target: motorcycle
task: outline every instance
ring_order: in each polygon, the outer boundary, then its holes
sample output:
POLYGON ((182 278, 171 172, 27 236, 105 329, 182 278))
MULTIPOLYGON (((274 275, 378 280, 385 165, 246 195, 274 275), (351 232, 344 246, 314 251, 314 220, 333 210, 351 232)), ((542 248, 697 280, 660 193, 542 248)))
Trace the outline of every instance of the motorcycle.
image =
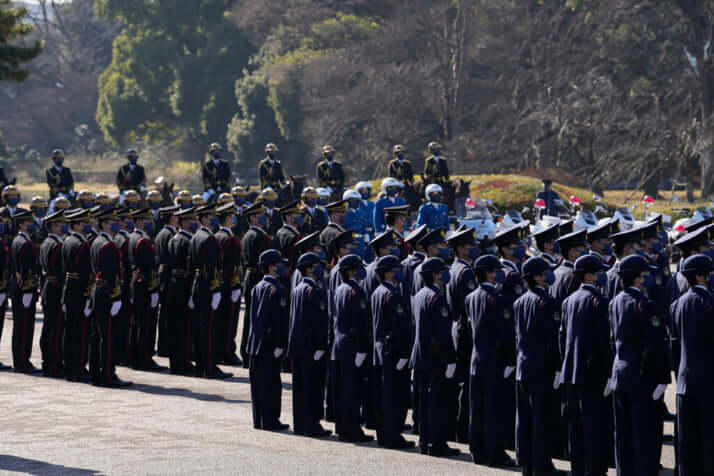
POLYGON ((465 217, 460 220, 460 224, 465 226, 474 230, 477 240, 483 240, 492 238, 497 232, 497 226, 493 216, 489 210, 490 200, 474 199, 468 198, 465 202, 466 210, 465 217))

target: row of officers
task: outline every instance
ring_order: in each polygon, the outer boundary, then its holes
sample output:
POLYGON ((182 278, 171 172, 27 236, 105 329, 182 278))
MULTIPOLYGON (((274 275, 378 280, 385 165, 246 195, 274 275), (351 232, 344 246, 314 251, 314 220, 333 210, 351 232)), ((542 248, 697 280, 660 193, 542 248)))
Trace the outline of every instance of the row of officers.
MULTIPOLYGON (((228 161, 224 159, 222 147, 217 143, 212 143, 208 151, 209 158, 202 166, 201 172, 205 191, 204 198, 210 201, 221 193, 229 192, 231 188, 232 175, 228 161)), ((46 170, 46 180, 50 190, 50 200, 60 195, 72 200, 76 197, 71 169, 64 165, 65 155, 61 149, 54 149, 51 154, 52 166, 46 170)), ((326 188, 332 193, 342 193, 347 182, 342 164, 335 159, 336 150, 331 146, 326 144, 321 150, 322 160, 316 165, 316 176, 320 187, 326 188)), ((143 194, 147 191, 146 184, 147 177, 143 166, 139 164, 139 153, 134 149, 129 149, 126 154, 127 163, 118 169, 116 177, 116 184, 120 194, 131 189, 143 194)), ((261 189, 270 187, 277 191, 288 183, 278 156, 278 147, 272 142, 264 147, 265 157, 259 161, 258 167, 261 189)), ((441 155, 442 146, 436 142, 431 142, 427 147, 429 154, 425 159, 423 175, 426 184, 445 184, 449 179, 449 172, 446 159, 441 155)), ((389 162, 388 175, 409 186, 413 185, 414 175, 411 163, 406 157, 406 148, 399 144, 393 147, 393 159, 389 162)), ((7 185, 7 180, 3 180, 2 186, 7 185)))
POLYGON ((2 307, 10 300, 13 314, 12 361, 17 372, 37 372, 30 361, 36 302, 41 302, 45 317, 40 338, 43 374, 111 386, 128 385, 115 374, 117 362, 143 370, 160 370, 152 356, 168 355, 172 373, 217 378, 229 377, 217 364, 249 366, 255 427, 280 431, 280 370, 289 366, 293 371, 294 431, 312 436, 326 435, 321 419, 335 421, 339 438, 348 441, 366 441, 362 425, 377 429, 378 443, 392 448, 410 445, 402 436, 409 407, 421 453, 439 456, 455 454, 447 440, 468 442, 474 462, 496 466, 515 465, 503 449, 513 447, 524 474, 553 474, 552 457, 570 457, 574 474, 602 474, 615 463, 619 474, 656 474, 662 445, 663 395, 673 369, 677 375, 677 455, 680 474, 702 474, 712 447, 707 402, 712 393, 711 296, 712 223, 701 222, 675 243, 684 257, 678 272, 671 276, 659 220, 634 230, 619 232, 615 221, 575 233, 558 224, 529 236, 527 227, 517 226, 499 233, 488 243, 477 243, 471 229, 459 229, 447 238, 445 229, 421 226, 406 234, 406 207, 385 208, 387 229, 369 242, 375 259, 366 266, 358 254, 360 237, 339 225, 349 208, 345 200, 326 205, 328 223, 320 230, 304 235, 296 227, 303 210, 296 200, 279 209, 283 225, 271 236, 264 202, 241 208, 232 202, 185 208, 175 205, 158 209, 159 231, 152 210, 96 206, 88 210, 58 210, 40 220, 47 237, 38 245, 37 216, 31 211, 15 210, 11 219, 0 211, 0 228, 14 227, 16 235, 0 247, 2 307), (246 301, 239 357, 236 344, 241 296, 246 301), (528 240, 537 256, 528 258, 528 240))

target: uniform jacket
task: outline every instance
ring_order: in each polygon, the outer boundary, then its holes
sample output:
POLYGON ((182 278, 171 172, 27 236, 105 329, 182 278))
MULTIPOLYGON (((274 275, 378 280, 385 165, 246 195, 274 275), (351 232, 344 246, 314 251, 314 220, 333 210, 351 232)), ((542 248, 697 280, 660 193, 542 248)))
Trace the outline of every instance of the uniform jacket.
POLYGON ((348 282, 341 284, 336 290, 334 300, 334 341, 331 356, 332 360, 347 361, 354 360, 356 353, 367 353, 371 346, 371 319, 368 298, 359 284, 356 280, 352 279, 348 282))
POLYGON ((288 301, 289 297, 285 288, 277 278, 267 274, 252 290, 251 311, 251 323, 247 346, 248 355, 272 354, 275 348, 286 349, 288 344, 289 318, 288 301))
POLYGON ((146 185, 146 177, 144 167, 138 164, 134 166, 132 171, 130 164, 125 164, 118 169, 116 180, 117 186, 120 192, 131 189, 139 191, 140 187, 146 185))
POLYGON ((281 162, 277 160, 273 160, 271 165, 271 159, 265 158, 259 162, 259 173, 261 188, 262 189, 269 187, 273 188, 277 193, 282 184, 286 182, 282 169, 281 162))
POLYGON ((560 314, 556 312, 556 304, 552 297, 542 288, 537 287, 528 291, 514 303, 514 311, 516 330, 517 363, 516 380, 527 382, 531 385, 542 388, 552 385, 556 371, 560 369, 560 363, 558 345, 558 331, 560 323, 560 314))
POLYGON ((70 168, 62 166, 58 171, 57 167, 52 166, 46 170, 45 174, 47 183, 50 190, 50 200, 54 199, 59 193, 68 194, 68 192, 74 188, 74 182, 70 168))
POLYGON ((400 359, 409 359, 411 352, 411 318, 408 313, 407 300, 400 291, 399 287, 387 281, 378 286, 370 298, 373 323, 374 348, 373 355, 374 365, 385 365, 396 362, 400 359))
POLYGON ((386 208, 407 205, 405 199, 399 196, 392 198, 385 196, 383 196, 376 201, 374 209, 373 221, 374 227, 374 232, 377 234, 382 233, 386 228, 384 208, 386 208))
POLYGON ((437 160, 434 156, 430 156, 425 160, 424 173, 424 180, 426 185, 433 183, 443 184, 449 180, 449 172, 447 162, 445 158, 440 156, 437 160))
POLYGON ((714 322, 711 317, 714 310, 714 302, 708 290, 696 286, 691 288, 671 305, 671 312, 674 322, 674 332, 680 344, 680 355, 678 359, 677 380, 677 394, 683 395, 702 394, 714 394, 714 322))
POLYGON ((485 377, 501 377, 506 366, 515 366, 516 361, 513 316, 505 298, 497 291, 496 287, 488 283, 484 283, 466 297, 465 306, 472 332, 472 349, 470 367, 470 375, 485 377))
POLYGON ((451 336, 451 322, 445 297, 441 291, 435 286, 425 286, 414 297, 412 304, 412 311, 415 319, 416 333, 411 358, 411 365, 417 372, 426 373, 443 372, 448 364, 456 363, 456 353, 451 336))
POLYGON ((291 293, 290 304, 290 324, 288 344, 288 356, 296 358, 310 357, 318 350, 326 351, 328 347, 327 337, 328 331, 327 296, 325 290, 321 287, 311 278, 303 278, 291 293))
POLYGON ((210 159, 204 163, 202 169, 202 177, 204 184, 205 191, 212 189, 218 193, 229 191, 229 186, 231 177, 231 173, 229 165, 227 161, 223 159, 213 160, 215 159, 210 159))
POLYGON ((333 160, 331 165, 328 164, 328 161, 324 160, 317 164, 316 170, 319 186, 324 188, 329 186, 334 190, 338 190, 344 188, 345 176, 343 169, 342 164, 333 160))
POLYGON ((430 201, 420 206, 418 213, 416 226, 426 225, 430 230, 438 228, 444 228, 448 229, 449 224, 448 221, 448 209, 446 205, 442 203, 435 203, 430 201))
POLYGON ((402 160, 394 159, 389 162, 387 175, 396 179, 404 183, 405 185, 412 186, 414 181, 414 175, 410 161, 405 159, 402 160))

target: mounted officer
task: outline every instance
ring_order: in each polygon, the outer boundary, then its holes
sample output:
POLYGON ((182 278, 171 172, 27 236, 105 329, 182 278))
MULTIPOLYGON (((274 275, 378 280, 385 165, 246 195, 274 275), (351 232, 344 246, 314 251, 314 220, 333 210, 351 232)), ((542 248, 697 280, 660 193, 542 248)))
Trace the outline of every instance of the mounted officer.
POLYGON ((202 177, 204 184, 205 192, 203 195, 206 202, 212 201, 213 197, 218 195, 223 192, 230 192, 230 186, 231 173, 229 163, 222 157, 222 147, 217 143, 212 143, 209 148, 210 159, 205 162, 202 168, 202 177))
POLYGON ((437 142, 431 142, 428 146, 428 150, 431 155, 425 159, 424 174, 423 173, 425 185, 434 184, 438 184, 443 186, 449 179, 449 172, 447 163, 445 158, 441 157, 441 145, 437 142))
POLYGON ((413 187, 414 178, 413 180, 414 175, 410 161, 405 159, 406 148, 400 144, 396 144, 393 149, 393 153, 394 159, 389 162, 388 171, 388 176, 395 178, 400 181, 406 186, 413 187))
POLYGON ((137 191, 142 195, 146 190, 146 175, 143 167, 137 164, 139 155, 135 149, 129 149, 126 155, 128 163, 120 167, 117 173, 116 181, 122 203, 126 190, 132 190, 137 191))
POLYGON ((45 173, 48 186, 50 190, 50 200, 54 199, 59 195, 63 196, 69 199, 73 199, 75 195, 74 189, 74 182, 70 168, 63 166, 64 158, 64 152, 60 149, 53 150, 51 158, 54 164, 53 166, 47 169, 45 173))
POLYGON ((334 160, 335 150, 329 145, 325 145, 322 149, 322 155, 324 160, 317 164, 317 175, 319 186, 327 189, 330 193, 330 197, 341 197, 344 189, 345 177, 344 171, 341 163, 334 160))
POLYGON ((286 181, 282 169, 280 161, 276 159, 278 152, 277 145, 270 143, 265 146, 266 157, 260 161, 259 166, 260 187, 263 189, 269 186, 278 192, 286 181))

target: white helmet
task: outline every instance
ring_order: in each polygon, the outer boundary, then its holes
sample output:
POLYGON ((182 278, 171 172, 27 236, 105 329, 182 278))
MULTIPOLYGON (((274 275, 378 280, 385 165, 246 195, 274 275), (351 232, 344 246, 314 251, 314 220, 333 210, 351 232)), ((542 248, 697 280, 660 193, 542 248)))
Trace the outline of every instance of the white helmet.
POLYGON ((329 191, 325 188, 324 188, 321 187, 316 190, 319 197, 330 197, 330 195, 329 191))
POLYGON ((355 187, 353 188, 357 191, 358 191, 365 188, 370 190, 371 191, 372 190, 372 186, 370 182, 366 181, 360 181, 362 182, 357 183, 355 187))
POLYGON ((352 199, 361 200, 361 196, 358 191, 351 189, 347 189, 343 194, 342 199, 344 200, 348 200, 352 199))
POLYGON ((381 184, 381 189, 384 194, 386 194, 386 191, 388 187, 395 187, 402 188, 403 186, 402 182, 394 178, 390 177, 388 177, 383 180, 381 184))
POLYGON ((425 194, 425 199, 426 197, 427 201, 430 200, 430 195, 434 193, 438 193, 443 194, 443 190, 441 186, 437 184, 430 184, 430 185, 426 187, 425 194))

